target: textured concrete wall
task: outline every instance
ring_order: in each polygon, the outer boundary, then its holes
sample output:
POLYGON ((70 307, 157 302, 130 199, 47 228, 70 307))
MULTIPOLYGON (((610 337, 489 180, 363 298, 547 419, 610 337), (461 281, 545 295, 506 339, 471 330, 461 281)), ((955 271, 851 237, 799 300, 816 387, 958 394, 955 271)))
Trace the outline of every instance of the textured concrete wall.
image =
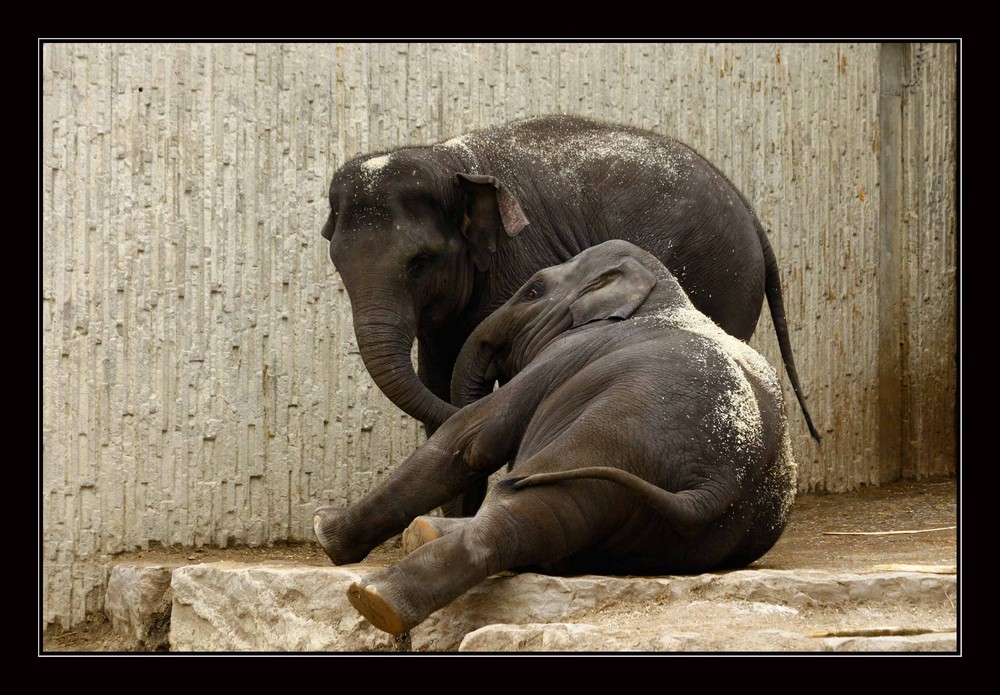
MULTIPOLYGON (((367 377, 356 348, 348 303, 319 232, 329 208, 324 195, 334 170, 352 155, 407 144, 427 144, 517 117, 557 112, 588 115, 665 132, 689 143, 713 161, 746 193, 769 231, 782 271, 791 336, 813 418, 825 436, 822 450, 813 444, 786 387, 801 489, 837 491, 886 481, 885 470, 912 477, 955 472, 955 47, 908 46, 901 194, 907 233, 899 280, 906 302, 899 321, 907 342, 899 367, 903 408, 901 460, 879 467, 879 150, 880 50, 879 45, 424 44, 252 45, 47 44, 43 50, 42 464, 44 621, 72 624, 102 606, 105 560, 113 553, 159 545, 256 544, 312 538, 310 512, 319 503, 352 501, 395 467, 420 442, 420 428, 391 405, 367 377)), ((770 320, 764 317, 753 342, 777 366, 780 362, 770 320)))
POLYGON ((941 67, 956 64, 955 46, 914 45, 905 53, 903 131, 906 135, 903 150, 904 179, 902 229, 903 247, 902 292, 906 309, 903 319, 903 375, 901 476, 909 478, 954 473, 957 454, 956 426, 957 348, 957 303, 956 280, 957 258, 957 179, 940 174, 956 168, 957 130, 956 72, 941 67))

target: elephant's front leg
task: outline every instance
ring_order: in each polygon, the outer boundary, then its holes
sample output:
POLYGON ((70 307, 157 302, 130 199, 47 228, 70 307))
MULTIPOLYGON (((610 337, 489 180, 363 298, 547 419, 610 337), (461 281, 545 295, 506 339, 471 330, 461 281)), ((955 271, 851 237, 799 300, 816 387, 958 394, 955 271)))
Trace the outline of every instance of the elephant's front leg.
POLYGON ((428 512, 456 495, 474 478, 473 471, 461 461, 461 451, 451 452, 439 432, 399 466, 388 479, 356 503, 346 508, 327 506, 315 510, 313 520, 316 536, 333 563, 339 565, 359 562, 376 546, 403 531, 413 518, 428 512))
POLYGON ((502 452, 497 464, 491 456, 479 456, 476 443, 488 423, 491 404, 487 398, 457 413, 422 446, 396 469, 389 478, 355 504, 345 508, 328 506, 317 509, 313 518, 316 536, 334 564, 346 564, 360 561, 376 546, 403 531, 414 518, 430 511, 451 499, 501 466, 506 459, 506 452, 502 452))
MULTIPOLYGON (((423 384, 442 400, 449 401, 451 394, 451 383, 454 364, 458 353, 456 345, 461 346, 464 339, 454 338, 442 344, 433 344, 420 338, 418 342, 418 375, 423 384)), ((455 498, 447 501, 440 506, 445 517, 462 517, 474 515, 479 508, 487 492, 488 482, 485 477, 474 483, 455 498)), ((425 432, 430 438, 438 428, 429 423, 424 423, 425 432)))

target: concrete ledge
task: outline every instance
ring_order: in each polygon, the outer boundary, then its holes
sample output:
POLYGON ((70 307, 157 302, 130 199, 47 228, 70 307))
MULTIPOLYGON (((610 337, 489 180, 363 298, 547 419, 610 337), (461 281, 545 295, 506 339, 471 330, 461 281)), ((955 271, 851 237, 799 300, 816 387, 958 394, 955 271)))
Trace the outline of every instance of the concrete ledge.
POLYGON ((349 651, 354 652, 409 651, 409 640, 395 638, 372 627, 348 602, 346 593, 350 584, 362 576, 356 569, 332 567, 261 565, 221 562, 184 567, 174 571, 172 580, 173 600, 170 633, 171 651, 349 651))
POLYGON ((681 577, 555 577, 533 574, 491 577, 398 640, 373 628, 351 608, 345 596, 348 585, 373 569, 370 564, 339 567, 270 564, 256 565, 223 562, 183 567, 173 570, 170 648, 176 651, 901 651, 956 651, 955 624, 956 576, 915 572, 834 573, 821 571, 749 570, 681 577))
POLYGON ((130 651, 158 651, 167 649, 172 602, 171 581, 172 571, 184 565, 169 563, 147 563, 135 562, 114 565, 110 572, 105 598, 104 611, 121 643, 123 649, 130 651))

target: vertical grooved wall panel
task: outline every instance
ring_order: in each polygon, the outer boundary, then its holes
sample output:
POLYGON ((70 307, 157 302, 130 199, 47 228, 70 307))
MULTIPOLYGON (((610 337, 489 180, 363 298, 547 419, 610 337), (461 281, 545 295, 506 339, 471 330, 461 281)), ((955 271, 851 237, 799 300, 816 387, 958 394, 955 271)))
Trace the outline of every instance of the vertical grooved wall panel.
POLYGON ((956 428, 957 344, 957 194, 955 177, 940 177, 939 172, 956 170, 957 132, 955 45, 916 44, 910 47, 904 78, 903 215, 902 221, 904 297, 903 338, 902 477, 912 478, 953 474, 957 453, 956 428))
MULTIPOLYGON (((780 265, 793 347, 813 418, 825 438, 822 448, 812 444, 782 369, 801 490, 841 491, 880 482, 878 414, 879 48, 878 44, 59 44, 44 44, 41 57, 42 120, 42 401, 43 622, 72 625, 103 606, 105 562, 114 554, 155 545, 202 546, 312 540, 311 511, 320 504, 348 504, 390 473, 422 440, 422 428, 388 402, 370 380, 358 353, 348 300, 320 234, 328 209, 326 190, 333 172, 350 157, 407 144, 431 144, 476 128, 543 113, 573 113, 644 127, 684 140, 720 167, 747 196, 766 228, 780 265)), ((918 477, 955 473, 956 46, 910 46, 904 119, 903 397, 903 476, 918 477)), ((781 366, 766 306, 752 344, 781 366)))

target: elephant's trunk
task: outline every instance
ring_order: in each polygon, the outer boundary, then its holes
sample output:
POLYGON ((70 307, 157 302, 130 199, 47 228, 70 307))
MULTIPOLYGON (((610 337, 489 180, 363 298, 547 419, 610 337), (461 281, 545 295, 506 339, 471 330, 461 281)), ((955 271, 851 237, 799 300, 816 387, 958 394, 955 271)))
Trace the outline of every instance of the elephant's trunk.
POLYGON ((377 309, 360 309, 354 313, 354 325, 360 352, 366 368, 380 390, 398 407, 409 415, 432 428, 438 428, 458 409, 434 395, 421 381, 414 370, 411 358, 415 319, 411 316, 403 316, 381 307, 377 309))
POLYGON ((499 373, 498 364, 498 357, 504 346, 497 342, 496 336, 499 332, 496 327, 499 321, 499 315, 494 315, 482 323, 467 340, 458 356, 453 373, 452 382, 452 402, 459 407, 463 407, 476 401, 492 392, 494 383, 499 373))

